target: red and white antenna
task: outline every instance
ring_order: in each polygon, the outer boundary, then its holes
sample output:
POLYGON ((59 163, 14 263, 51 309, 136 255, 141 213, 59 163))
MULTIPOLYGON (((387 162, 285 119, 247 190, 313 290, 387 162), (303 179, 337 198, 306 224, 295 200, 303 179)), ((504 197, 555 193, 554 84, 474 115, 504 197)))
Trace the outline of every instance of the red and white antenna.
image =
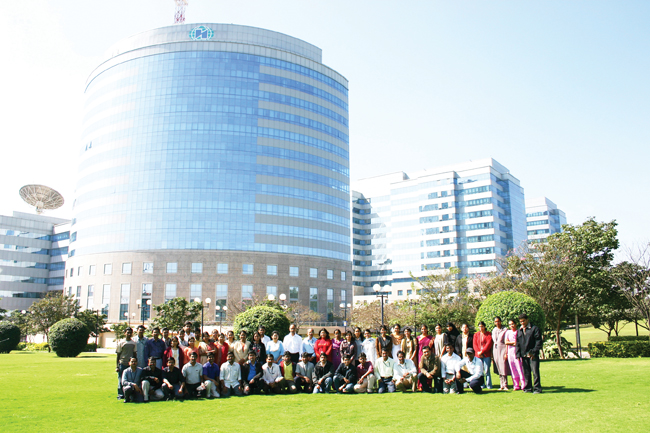
POLYGON ((185 9, 188 4, 188 0, 174 0, 176 5, 175 10, 174 23, 177 24, 183 24, 185 21, 185 9))

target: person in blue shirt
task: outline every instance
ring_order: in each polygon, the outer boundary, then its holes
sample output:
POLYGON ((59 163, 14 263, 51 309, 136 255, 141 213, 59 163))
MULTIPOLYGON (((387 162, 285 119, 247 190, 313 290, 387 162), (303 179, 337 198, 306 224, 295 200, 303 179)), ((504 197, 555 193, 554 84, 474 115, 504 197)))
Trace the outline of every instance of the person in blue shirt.
POLYGON ((219 373, 220 375, 219 365, 213 361, 215 361, 214 353, 210 352, 208 355, 208 362, 203 365, 203 373, 202 377, 204 386, 206 390, 206 398, 216 398, 220 397, 219 391, 220 384, 219 373))
POLYGON ((152 331, 153 338, 147 340, 145 345, 144 352, 145 359, 153 358, 155 360, 157 368, 162 369, 162 361, 163 355, 167 347, 165 343, 160 337, 160 328, 154 327, 152 331))
POLYGON ((261 363, 257 361, 256 351, 251 350, 248 354, 248 361, 241 366, 241 375, 243 386, 243 395, 259 394, 263 388, 262 381, 263 372, 261 363))
POLYGON ((140 380, 142 373, 142 369, 138 367, 138 361, 136 357, 132 357, 129 361, 129 367, 123 371, 122 378, 122 384, 124 395, 124 403, 142 401, 143 397, 143 393, 140 384, 140 380))
POLYGON ((273 331, 272 336, 272 340, 266 344, 266 351, 267 355, 269 354, 273 355, 273 363, 278 364, 282 358, 284 354, 285 350, 283 344, 279 339, 279 334, 277 331, 273 331))

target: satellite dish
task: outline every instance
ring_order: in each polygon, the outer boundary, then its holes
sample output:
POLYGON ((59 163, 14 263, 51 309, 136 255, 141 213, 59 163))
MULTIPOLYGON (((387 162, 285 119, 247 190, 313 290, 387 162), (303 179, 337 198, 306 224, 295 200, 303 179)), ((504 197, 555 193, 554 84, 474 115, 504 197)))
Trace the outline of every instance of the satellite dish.
POLYGON ((19 193, 22 199, 29 204, 36 207, 36 211, 38 214, 42 214, 44 210, 50 210, 59 208, 64 204, 64 200, 61 194, 49 187, 42 185, 37 185, 33 184, 24 186, 20 189, 19 193))

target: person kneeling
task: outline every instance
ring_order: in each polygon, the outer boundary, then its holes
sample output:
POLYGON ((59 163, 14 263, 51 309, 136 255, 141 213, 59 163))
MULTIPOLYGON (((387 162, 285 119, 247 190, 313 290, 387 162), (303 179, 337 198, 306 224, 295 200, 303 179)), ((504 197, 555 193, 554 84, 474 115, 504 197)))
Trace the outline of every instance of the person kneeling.
POLYGON ((414 379, 417 372, 415 365, 412 360, 406 358, 404 352, 400 350, 397 355, 398 357, 398 362, 394 364, 394 374, 393 379, 397 391, 405 392, 409 389, 416 390, 416 382, 414 379))
POLYGON ((256 361, 256 357, 257 355, 255 351, 251 350, 248 354, 248 361, 241 366, 241 376, 244 384, 243 389, 243 395, 259 394, 263 387, 262 382, 263 368, 262 364, 256 361))
POLYGON ((339 365, 334 376, 334 387, 337 393, 353 393, 354 389, 354 385, 356 382, 356 368, 351 363, 351 359, 350 355, 346 354, 343 357, 343 363, 339 365))
POLYGON ((139 401, 142 397, 142 390, 140 386, 140 378, 143 370, 137 366, 138 362, 136 357, 134 356, 129 359, 129 367, 124 370, 122 374, 122 387, 124 395, 124 403, 139 401))
MULTIPOLYGON (((484 383, 483 372, 483 364, 482 360, 474 356, 474 350, 471 348, 467 348, 466 353, 467 357, 460 361, 456 366, 456 380, 462 384, 466 382, 469 383, 469 387, 476 393, 482 393, 482 387, 484 383), (462 370, 462 366, 466 366, 468 371, 462 370)), ((462 386, 458 389, 459 394, 464 392, 462 386)))
POLYGON ((263 371, 263 380, 262 384, 264 392, 268 395, 272 392, 275 394, 279 393, 283 393, 280 383, 283 379, 278 365, 274 363, 274 355, 270 353, 267 355, 266 364, 262 367, 263 371))
POLYGON ((280 371, 283 379, 280 383, 282 388, 293 394, 297 392, 297 388, 295 384, 296 367, 296 363, 292 361, 293 356, 291 352, 285 351, 283 359, 280 363, 280 371))
POLYGON ((164 392, 166 388, 162 388, 163 382, 163 377, 162 370, 157 367, 157 358, 153 357, 149 357, 148 361, 149 365, 142 370, 141 380, 144 402, 148 402, 150 395, 154 401, 163 400, 166 396, 164 392))
POLYGON ((182 373, 184 380, 181 389, 182 393, 188 395, 188 398, 193 398, 200 397, 201 393, 205 388, 202 383, 203 367, 202 365, 196 362, 198 356, 196 352, 192 352, 189 357, 190 361, 182 367, 182 373))
POLYGON ((241 368, 240 364, 234 362, 235 358, 233 352, 228 352, 227 357, 227 362, 223 363, 221 367, 220 379, 224 397, 229 397, 231 389, 238 397, 242 395, 240 384, 241 384, 241 368))
POLYGON ((307 352, 303 352, 301 356, 303 360, 296 365, 295 380, 296 387, 300 393, 300 391, 308 393, 312 393, 313 389, 313 382, 312 378, 314 369, 314 364, 310 363, 311 355, 307 352))
POLYGON ((312 377, 314 385, 313 394, 322 393, 328 393, 332 384, 333 368, 332 362, 328 361, 326 352, 321 352, 319 356, 320 360, 314 368, 313 376, 312 377))
POLYGON ((167 367, 163 371, 163 390, 169 399, 173 400, 177 397, 182 399, 184 394, 182 393, 183 376, 179 368, 175 368, 175 358, 170 356, 167 360, 167 367))
POLYGON ((353 386, 355 393, 365 393, 363 392, 371 393, 375 387, 376 383, 376 377, 374 373, 374 369, 373 365, 370 361, 366 361, 366 354, 362 352, 359 356, 359 363, 356 368, 357 378, 357 383, 353 386))

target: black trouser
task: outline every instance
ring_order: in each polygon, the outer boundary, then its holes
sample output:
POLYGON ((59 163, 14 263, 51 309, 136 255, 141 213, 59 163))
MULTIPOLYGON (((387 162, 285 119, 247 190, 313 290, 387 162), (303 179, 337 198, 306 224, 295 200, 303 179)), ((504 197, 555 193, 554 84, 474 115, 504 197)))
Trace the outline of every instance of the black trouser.
POLYGON ((264 381, 260 378, 256 379, 253 379, 253 383, 252 384, 248 383, 251 381, 246 381, 244 385, 242 390, 245 395, 255 394, 259 394, 263 389, 263 387, 264 381))
POLYGON ((188 398, 192 399, 196 398, 200 396, 199 386, 200 388, 203 384, 200 382, 195 384, 191 384, 186 382, 185 387, 187 388, 188 394, 188 398))
MULTIPOLYGON (((482 387, 484 383, 484 379, 482 375, 480 378, 474 379, 469 382, 469 387, 476 393, 482 393, 482 387)), ((457 380, 457 389, 459 394, 464 393, 463 385, 464 384, 457 380)), ((468 378, 472 375, 464 370, 460 370, 461 378, 468 378)))
POLYGON ((542 390, 540 376, 540 364, 539 357, 535 357, 531 358, 527 357, 521 357, 525 382, 524 387, 524 391, 529 391, 541 392, 542 390), (534 377, 534 383, 531 381, 531 372, 534 377))
POLYGON ((421 384, 422 390, 424 392, 437 392, 442 393, 442 380, 440 377, 436 376, 433 377, 432 382, 433 387, 427 383, 429 379, 422 373, 419 373, 418 376, 419 383, 421 384))
POLYGON ((300 361, 300 354, 298 353, 291 353, 291 361, 296 364, 300 361))
POLYGON ((313 384, 310 380, 310 382, 307 382, 304 378, 300 377, 296 377, 294 381, 298 392, 302 392, 311 393, 313 390, 313 384))

